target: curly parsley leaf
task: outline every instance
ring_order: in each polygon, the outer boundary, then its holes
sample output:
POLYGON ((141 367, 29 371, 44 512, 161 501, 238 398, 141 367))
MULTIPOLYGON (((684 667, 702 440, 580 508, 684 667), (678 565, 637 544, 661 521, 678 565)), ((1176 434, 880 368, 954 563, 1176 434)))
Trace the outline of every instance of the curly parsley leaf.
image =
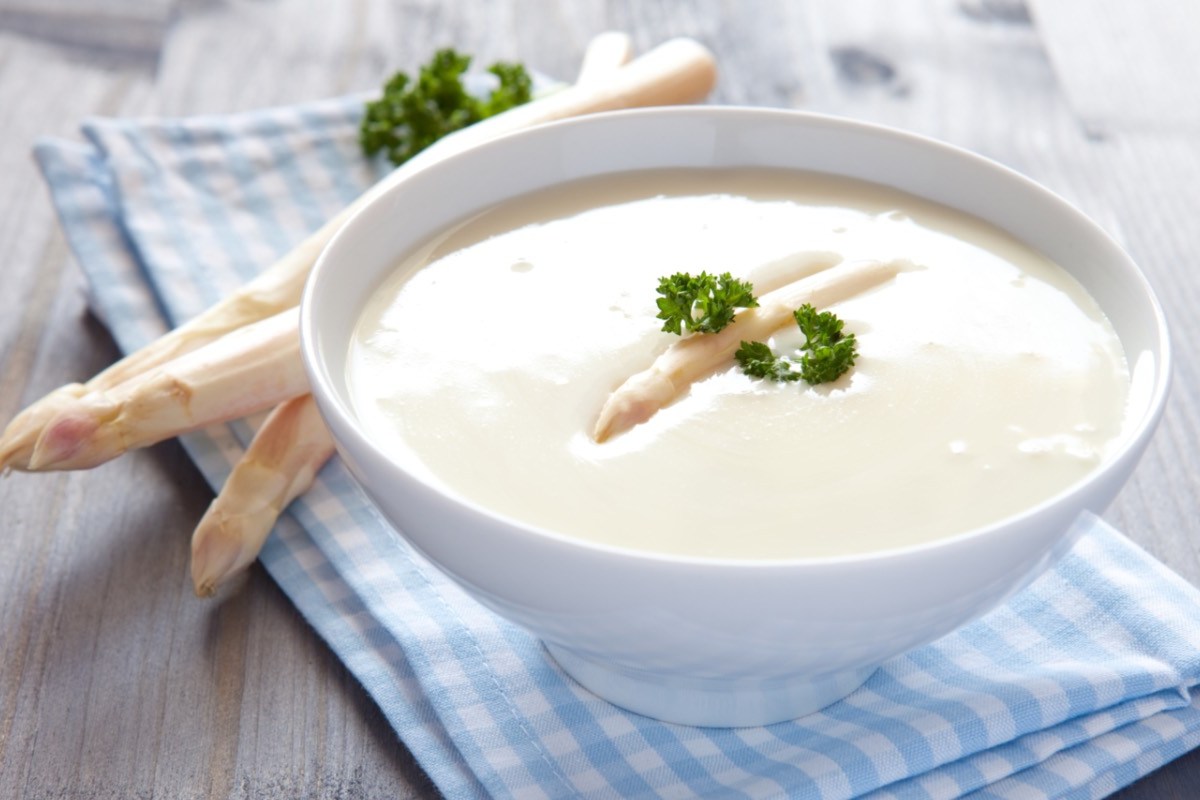
POLYGON ((743 372, 752 377, 762 378, 777 382, 788 382, 802 379, 812 385, 833 381, 850 369, 858 355, 855 334, 842 334, 843 322, 831 312, 818 312, 809 303, 794 311, 795 321, 807 339, 798 360, 775 355, 766 343, 743 341, 735 356, 743 372))
POLYGON ((811 304, 805 304, 793 313, 797 324, 806 338, 805 351, 799 362, 802 377, 808 383, 814 385, 835 380, 850 369, 858 355, 855 334, 843 334, 843 321, 831 312, 817 312, 811 304))
POLYGON ((685 327, 689 332, 706 333, 717 333, 732 322, 738 308, 752 308, 758 306, 751 283, 733 278, 728 271, 716 276, 702 271, 697 277, 683 272, 659 279, 657 306, 659 310, 657 318, 665 321, 661 330, 681 335, 685 327))
POLYGON ((766 343, 755 341, 743 341, 734 355, 743 372, 752 377, 762 378, 777 382, 789 382, 802 379, 802 374, 792 369, 792 362, 788 359, 776 356, 766 343))
POLYGON ((368 157, 383 151, 394 165, 400 165, 447 134, 528 101, 532 95, 532 80, 522 65, 501 62, 493 65, 487 70, 497 77, 499 85, 487 98, 481 99, 470 94, 463 85, 462 77, 471 63, 471 57, 447 48, 436 52, 429 64, 421 67, 415 82, 405 72, 398 72, 385 84, 382 97, 367 103, 360 129, 360 145, 368 157))
POLYGON ((533 89, 531 77, 520 63, 498 62, 490 66, 487 71, 498 78, 499 85, 482 104, 481 114, 484 119, 530 101, 533 89))

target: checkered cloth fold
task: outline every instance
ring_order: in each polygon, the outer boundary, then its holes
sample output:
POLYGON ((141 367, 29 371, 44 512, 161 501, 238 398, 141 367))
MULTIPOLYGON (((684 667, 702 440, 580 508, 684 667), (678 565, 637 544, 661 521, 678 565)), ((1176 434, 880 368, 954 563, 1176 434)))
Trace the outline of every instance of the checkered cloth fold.
MULTIPOLYGON (((401 739, 448 797, 1020 797, 1101 797, 1200 744, 1200 593, 1096 518, 1061 564, 997 611, 951 636, 889 662, 852 696, 802 720, 757 729, 704 729, 665 724, 622 711, 582 690, 553 665, 530 635, 481 608, 413 551, 376 513, 335 459, 280 521, 260 557, 267 571, 374 698, 401 739)), ((349 98, 235 115, 171 120, 90 120, 83 126, 84 142, 44 141, 35 150, 69 241, 90 283, 93 307, 125 351, 133 349, 205 308, 284 253, 381 177, 381 167, 361 157, 355 139, 362 101, 349 98)), ((188 451, 212 486, 220 486, 250 433, 240 422, 184 438, 188 451)))

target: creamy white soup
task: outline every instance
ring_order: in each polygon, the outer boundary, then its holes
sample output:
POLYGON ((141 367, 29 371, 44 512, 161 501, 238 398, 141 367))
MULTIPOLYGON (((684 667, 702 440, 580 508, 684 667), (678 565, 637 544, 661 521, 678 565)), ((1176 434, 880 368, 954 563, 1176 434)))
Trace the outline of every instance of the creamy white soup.
MULTIPOLYGON (((991 225, 949 209, 884 187, 813 174, 741 170, 646 172, 580 182, 502 204, 445 232, 403 260, 364 309, 349 353, 348 380, 356 412, 368 433, 398 460, 449 490, 496 513, 571 536, 628 548, 696 556, 759 559, 835 556, 905 546, 963 532, 1026 509, 1078 481, 1104 459, 1120 434, 1130 378, 1117 337, 1093 300, 1063 269, 991 225), (680 338, 662 331, 655 302, 658 278, 677 272, 730 272, 759 286, 777 285, 792 273, 861 260, 901 264, 897 276, 831 307, 858 341, 855 367, 831 384, 771 383, 744 375, 732 360, 695 383, 646 421, 599 444, 590 435, 607 396, 680 338)), ((803 346, 804 336, 789 324, 769 341, 779 353, 803 346)))

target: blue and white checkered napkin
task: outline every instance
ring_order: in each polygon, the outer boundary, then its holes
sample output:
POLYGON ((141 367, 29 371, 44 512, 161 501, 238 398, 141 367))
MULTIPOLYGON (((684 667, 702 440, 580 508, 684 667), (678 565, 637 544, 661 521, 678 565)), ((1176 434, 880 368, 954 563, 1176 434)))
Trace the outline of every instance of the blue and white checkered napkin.
MULTIPOLYGON (((888 663, 851 697, 801 720, 762 728, 722 730, 664 724, 619 710, 582 690, 546 660, 536 640, 478 606, 413 552, 377 515, 336 461, 282 519, 261 556, 267 570, 380 705, 390 722, 442 791, 449 797, 611 797, 716 795, 723 797, 1100 797, 1200 744, 1200 593, 1097 519, 1061 565, 998 611, 952 636, 888 663)), ((96 309, 126 351, 196 313, 263 268, 357 196, 381 174, 356 151, 359 101, 347 99, 231 116, 172 120, 92 120, 84 126, 86 144, 44 141, 36 152, 69 240, 90 281, 96 309)), ((240 424, 186 437, 186 446, 213 487, 222 483, 249 430, 240 424)))

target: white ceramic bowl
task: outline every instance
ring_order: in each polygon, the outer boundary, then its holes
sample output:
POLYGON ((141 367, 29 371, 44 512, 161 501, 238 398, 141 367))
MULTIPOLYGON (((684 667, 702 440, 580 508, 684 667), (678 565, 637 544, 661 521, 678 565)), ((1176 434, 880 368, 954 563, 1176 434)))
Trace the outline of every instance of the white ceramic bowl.
POLYGON ((1029 582, 1070 547, 1088 512, 1100 512, 1126 481, 1161 414, 1170 378, 1167 327, 1149 286, 1134 264, 1102 231, 1055 195, 1002 166, 956 148, 890 129, 791 111, 702 107, 622 112, 563 122, 515 134, 434 165, 391 187, 350 220, 323 253, 307 286, 302 311, 303 349, 313 389, 346 463, 383 513, 410 542, 483 604, 535 633, 566 672, 597 694, 628 709, 673 722, 728 726, 767 724, 813 711, 855 690, 883 661, 973 621, 1029 582), (889 185, 971 213, 1012 233, 1067 268, 1096 298, 1118 332, 1134 372, 1129 431, 1119 451, 1087 478, 1049 500, 993 525, 920 546, 852 557, 764 562, 671 557, 596 545, 523 524, 447 494, 403 469, 363 433, 348 397, 345 364, 351 333, 364 302, 407 250, 452 222, 529 191, 588 176, 646 168, 760 166, 820 171, 889 185))

